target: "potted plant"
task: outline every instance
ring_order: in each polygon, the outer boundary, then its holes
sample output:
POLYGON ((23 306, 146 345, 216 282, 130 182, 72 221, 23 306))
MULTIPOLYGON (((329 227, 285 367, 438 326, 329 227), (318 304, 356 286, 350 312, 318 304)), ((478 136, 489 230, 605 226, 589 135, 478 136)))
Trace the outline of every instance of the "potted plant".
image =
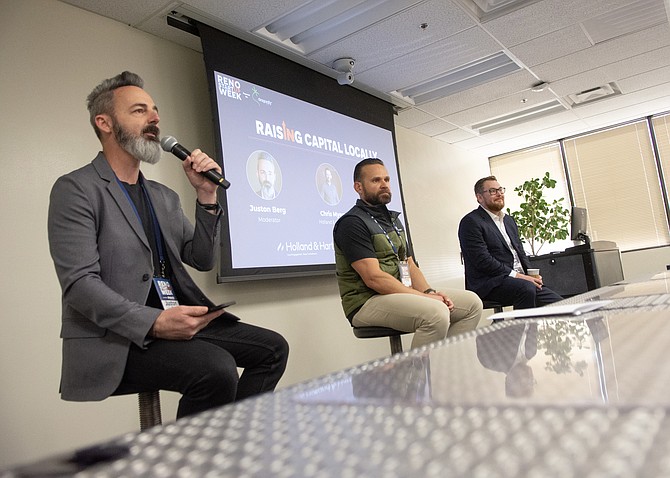
POLYGON ((534 178, 526 181, 521 185, 513 189, 523 200, 518 211, 512 212, 507 207, 507 211, 517 223, 522 241, 530 246, 531 255, 536 255, 545 243, 552 243, 559 239, 565 239, 569 236, 568 225, 570 218, 569 210, 562 205, 564 198, 556 199, 549 203, 544 196, 544 189, 556 188, 556 180, 551 178, 549 172, 546 172, 543 178, 534 178))

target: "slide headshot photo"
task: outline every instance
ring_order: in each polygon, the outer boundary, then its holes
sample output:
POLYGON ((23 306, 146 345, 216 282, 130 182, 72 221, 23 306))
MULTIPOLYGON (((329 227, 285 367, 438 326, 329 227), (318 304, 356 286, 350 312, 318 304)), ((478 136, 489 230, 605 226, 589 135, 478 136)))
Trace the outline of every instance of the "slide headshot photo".
POLYGON ((250 155, 247 161, 247 176, 249 184, 257 195, 261 198, 267 200, 273 200, 280 194, 282 182, 281 179, 281 171, 278 164, 270 153, 262 150, 257 150, 250 155))
POLYGON ((316 175, 316 187, 323 201, 327 204, 333 206, 339 204, 341 198, 342 184, 340 176, 336 169, 330 163, 323 163, 317 168, 316 175))

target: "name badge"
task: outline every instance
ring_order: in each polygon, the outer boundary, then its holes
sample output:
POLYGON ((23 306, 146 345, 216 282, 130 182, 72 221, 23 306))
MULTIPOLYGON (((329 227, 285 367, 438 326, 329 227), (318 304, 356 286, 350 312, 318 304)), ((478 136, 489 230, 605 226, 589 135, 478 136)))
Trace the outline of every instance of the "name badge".
POLYGON ((399 261, 399 268, 401 281, 405 286, 410 287, 413 285, 411 280, 408 261, 399 261))
POLYGON ((174 290, 169 279, 160 277, 154 277, 153 280, 154 286, 158 294, 158 296, 163 306, 163 309, 166 310, 173 307, 178 306, 179 304, 174 293, 174 290))

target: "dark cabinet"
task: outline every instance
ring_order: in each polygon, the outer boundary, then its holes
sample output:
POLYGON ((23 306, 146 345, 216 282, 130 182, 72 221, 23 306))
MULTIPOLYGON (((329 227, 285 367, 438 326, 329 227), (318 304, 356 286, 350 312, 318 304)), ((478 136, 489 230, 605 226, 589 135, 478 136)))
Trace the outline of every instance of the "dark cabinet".
POLYGON ((545 285, 564 297, 569 297, 624 280, 621 262, 620 253, 614 242, 608 241, 594 241, 589 244, 569 248, 564 251, 537 256, 529 257, 532 267, 539 269, 545 285))

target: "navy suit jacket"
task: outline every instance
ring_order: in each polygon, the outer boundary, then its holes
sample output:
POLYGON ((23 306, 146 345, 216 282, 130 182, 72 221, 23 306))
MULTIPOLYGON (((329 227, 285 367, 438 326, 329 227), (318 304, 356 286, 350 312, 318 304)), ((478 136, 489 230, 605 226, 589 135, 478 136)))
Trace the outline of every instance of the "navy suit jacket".
MULTIPOLYGON (((487 296, 492 289, 502 284, 505 277, 509 275, 513 268, 513 256, 505 241, 502 234, 486 210, 481 207, 467 214, 460 222, 458 233, 460 245, 465 267, 465 287, 483 298, 487 296)), ((505 215, 503 221, 508 235, 525 271, 530 267, 530 263, 524 251, 520 238, 517 225, 510 215, 505 215)))

